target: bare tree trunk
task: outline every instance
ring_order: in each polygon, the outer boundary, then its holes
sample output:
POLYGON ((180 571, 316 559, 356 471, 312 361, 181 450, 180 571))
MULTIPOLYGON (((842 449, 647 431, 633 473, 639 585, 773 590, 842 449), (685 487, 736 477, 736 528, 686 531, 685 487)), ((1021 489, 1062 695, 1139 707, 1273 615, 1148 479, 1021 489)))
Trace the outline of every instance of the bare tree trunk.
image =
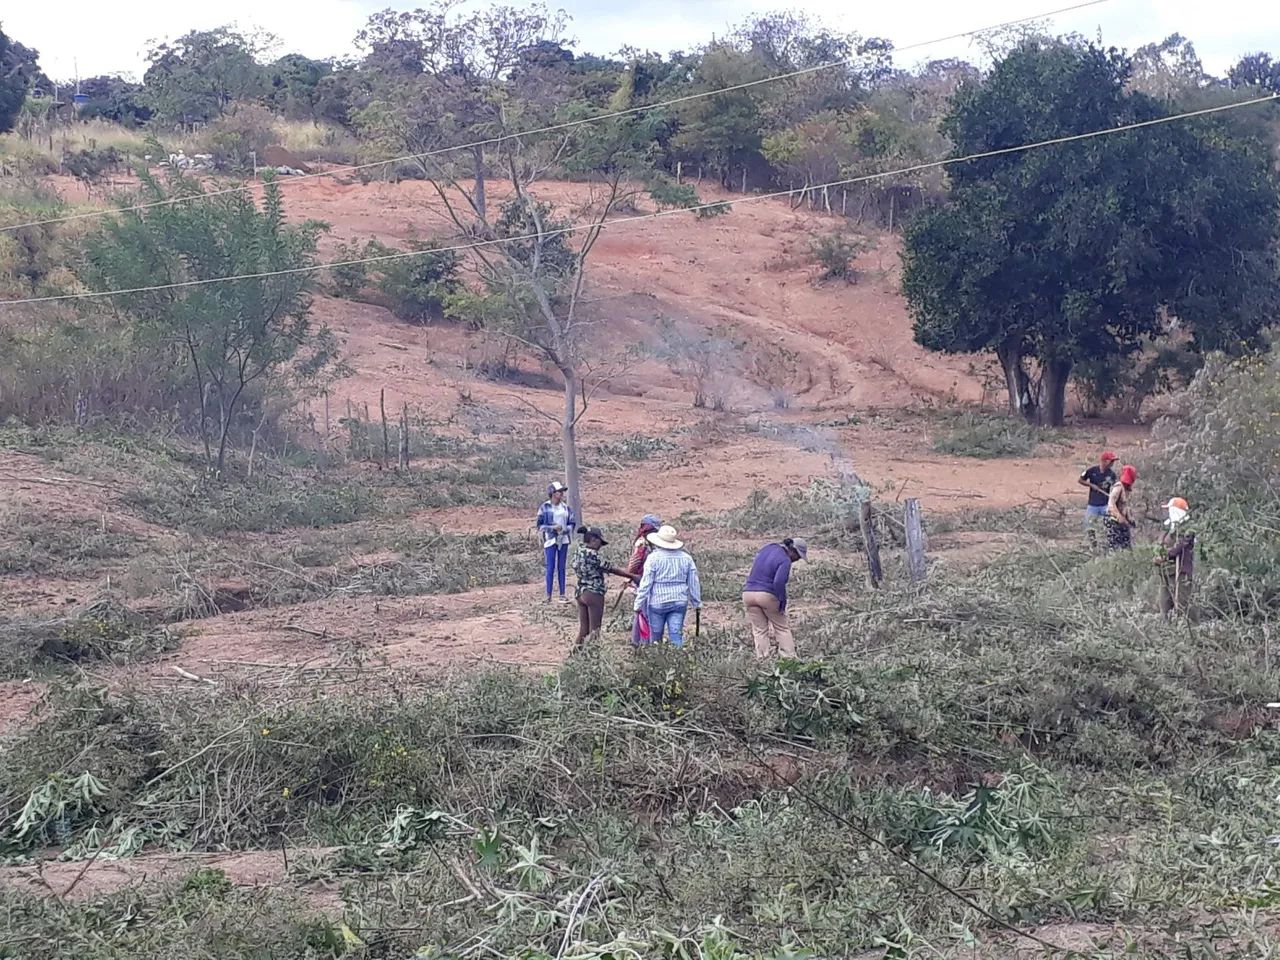
POLYGON ((485 220, 487 216, 486 189, 486 180, 487 174, 484 155, 482 146, 474 146, 473 151, 475 188, 474 193, 474 202, 477 214, 481 220, 485 220))
POLYGON ((1008 342, 998 347, 996 353, 1005 376, 1010 413, 1032 420, 1036 418, 1036 400, 1031 395, 1029 378, 1026 371, 1021 345, 1015 342, 1008 342))
POLYGON ((224 416, 220 429, 215 474, 216 478, 221 479, 224 473, 229 429, 229 422, 224 416))
POLYGON ((577 394, 579 383, 576 372, 571 369, 562 369, 565 405, 561 425, 561 431, 565 469, 565 481, 567 485, 570 505, 580 525, 584 522, 580 483, 580 473, 576 445, 577 394))
POLYGON ((1043 380, 1044 404, 1040 412, 1040 419, 1043 424, 1054 427, 1061 427, 1065 420, 1065 397, 1072 367, 1071 360, 1054 359, 1046 361, 1043 366, 1043 380))

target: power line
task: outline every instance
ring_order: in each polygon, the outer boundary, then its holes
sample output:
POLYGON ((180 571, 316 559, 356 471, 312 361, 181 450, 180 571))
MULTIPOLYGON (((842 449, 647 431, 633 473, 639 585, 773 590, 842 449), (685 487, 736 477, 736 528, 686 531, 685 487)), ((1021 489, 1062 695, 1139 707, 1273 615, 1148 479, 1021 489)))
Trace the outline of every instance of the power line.
MULTIPOLYGON (((357 171, 399 163, 441 156, 449 153, 500 144, 510 140, 568 130, 607 120, 626 117, 665 107, 672 106, 855 64, 858 57, 828 62, 798 70, 648 104, 457 145, 360 164, 339 166, 329 170, 292 177, 282 183, 291 185, 302 181, 323 177, 333 177, 357 171)), ((9 232, 29 227, 76 221, 117 213, 137 211, 242 192, 251 188, 251 184, 243 184, 193 196, 178 197, 106 210, 98 210, 0 227, 0 232, 9 232)), ((1110 0, 1085 0, 1076 4, 1004 22, 894 48, 895 53, 917 49, 1103 4, 1110 0)))
MULTIPOLYGON (((714 209, 723 206, 726 201, 716 201, 692 206, 624 217, 600 223, 579 223, 541 233, 528 233, 510 237, 493 238, 473 243, 380 255, 271 271, 191 280, 141 287, 6 300, 0 300, 1 306, 95 299, 201 286, 210 284, 309 273, 336 267, 385 262, 448 252, 463 252, 515 242, 542 239, 714 209)), ((1280 92, 1244 101, 1205 108, 1113 127, 955 157, 936 160, 806 187, 752 195, 731 201, 738 204, 789 197, 811 191, 849 186, 932 169, 1128 132, 1171 122, 1224 112, 1280 99, 1280 92)))

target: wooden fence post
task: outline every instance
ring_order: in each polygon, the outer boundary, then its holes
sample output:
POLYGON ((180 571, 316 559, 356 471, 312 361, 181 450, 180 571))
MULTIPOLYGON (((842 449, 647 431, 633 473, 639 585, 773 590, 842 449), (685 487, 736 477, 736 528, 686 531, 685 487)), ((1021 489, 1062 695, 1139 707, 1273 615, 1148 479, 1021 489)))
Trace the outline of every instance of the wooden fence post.
POLYGON ((385 401, 385 387, 380 390, 380 409, 382 428, 382 450, 381 469, 385 471, 389 466, 389 432, 385 401))
POLYGON ((883 577, 878 544, 872 520, 872 507, 870 501, 866 500, 861 503, 859 509, 859 525, 868 562, 868 574, 870 583, 873 588, 879 588, 883 577))
POLYGON ((920 502, 917 498, 910 498, 905 501, 905 512, 904 521, 907 543, 908 565, 911 582, 920 582, 925 578, 927 562, 926 557, 926 546, 920 502))
POLYGON ((409 467, 410 457, 409 424, 407 402, 403 406, 400 429, 398 462, 401 470, 408 471, 409 467))

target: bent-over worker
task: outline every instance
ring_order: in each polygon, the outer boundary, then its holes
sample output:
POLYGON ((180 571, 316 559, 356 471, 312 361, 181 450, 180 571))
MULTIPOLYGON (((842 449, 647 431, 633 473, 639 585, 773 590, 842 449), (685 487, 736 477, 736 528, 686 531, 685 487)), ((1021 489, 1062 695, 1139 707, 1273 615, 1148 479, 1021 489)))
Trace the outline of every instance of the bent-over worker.
POLYGON ((774 654, 789 658, 795 657, 796 651, 787 613, 787 585, 793 563, 807 558, 807 545, 803 539, 788 538, 779 543, 766 544, 757 554, 744 587, 743 600, 751 630, 757 658, 766 659, 774 654))

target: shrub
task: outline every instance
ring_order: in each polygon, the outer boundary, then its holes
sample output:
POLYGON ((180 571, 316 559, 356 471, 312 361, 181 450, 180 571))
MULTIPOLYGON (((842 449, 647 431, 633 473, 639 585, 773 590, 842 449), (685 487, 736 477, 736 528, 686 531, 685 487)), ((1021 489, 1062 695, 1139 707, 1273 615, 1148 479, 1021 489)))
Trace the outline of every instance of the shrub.
POLYGON ((1268 353, 1234 360, 1219 355, 1211 356, 1178 401, 1178 412, 1158 422, 1153 434, 1156 451, 1144 485, 1150 493, 1150 512, 1162 512, 1161 506, 1171 496, 1185 497, 1193 507, 1190 528, 1197 533, 1199 601, 1217 610, 1260 619, 1270 619, 1280 607, 1280 540, 1274 532, 1280 528, 1280 365, 1280 347, 1274 346, 1268 353))
POLYGON ((200 141, 203 151, 212 155, 216 169, 240 173, 252 172, 255 155, 260 162, 265 150, 276 142, 275 117, 264 107, 251 103, 242 103, 234 106, 231 111, 208 125, 201 134, 200 141))
POLYGON ((664 437, 652 437, 637 433, 614 440, 598 444, 595 450, 594 459, 602 459, 613 460, 625 463, 649 460, 656 456, 676 449, 676 444, 664 437))
POLYGON ((1146 341, 1137 352, 1126 355, 1112 354, 1101 360, 1082 361, 1073 369, 1073 380, 1086 416, 1097 416, 1109 407, 1119 415, 1136 421, 1140 418, 1142 409, 1147 400, 1188 382, 1202 362, 1202 357, 1187 344, 1170 341, 1146 341))
POLYGON ((700 201, 695 187, 689 184, 679 184, 667 177, 654 180, 649 187, 649 194, 659 209, 685 209, 698 205, 700 201))
POLYGON ((169 629, 154 626, 147 618, 108 598, 102 598, 68 616, 31 618, 17 617, 0 621, 0 676, 20 677, 39 666, 101 662, 126 663, 147 655, 164 652, 177 647, 178 639, 169 629))
POLYGON ((837 231, 812 241, 811 246, 812 256, 822 269, 818 281, 839 280, 849 283, 856 283, 857 275, 852 261, 861 253, 869 248, 870 242, 866 238, 849 234, 843 231, 837 231))
POLYGON ((1018 419, 975 413, 965 413, 956 419, 954 426, 934 441, 933 450, 940 454, 988 459, 1032 456, 1045 437, 1041 429, 1018 419))
POLYGON ((88 189, 96 186, 109 173, 115 170, 123 160, 123 156, 113 147, 109 146, 101 149, 90 148, 66 154, 63 158, 63 166, 67 173, 83 183, 88 189))
MULTIPOLYGON (((385 261, 376 265, 381 275, 377 286, 389 302, 389 307, 394 315, 401 319, 420 322, 442 317, 449 299, 460 290, 462 285, 456 274, 462 261, 456 252, 437 250, 439 243, 433 242, 412 242, 409 254, 398 259, 385 261)), ((372 242, 365 252, 372 257, 397 252, 372 242)))
POLYGON ((333 296, 349 299, 356 297, 364 288, 368 280, 370 264, 358 261, 363 257, 374 255, 370 250, 371 243, 362 247, 356 243, 343 243, 338 245, 332 258, 333 264, 328 269, 333 296))
POLYGON ((91 315, 79 320, 18 323, 0 326, 0 421, 9 418, 28 425, 69 424, 84 426, 105 421, 123 426, 144 427, 167 423, 174 419, 193 427, 198 413, 188 401, 187 374, 180 355, 170 343, 141 340, 109 318, 91 315))

